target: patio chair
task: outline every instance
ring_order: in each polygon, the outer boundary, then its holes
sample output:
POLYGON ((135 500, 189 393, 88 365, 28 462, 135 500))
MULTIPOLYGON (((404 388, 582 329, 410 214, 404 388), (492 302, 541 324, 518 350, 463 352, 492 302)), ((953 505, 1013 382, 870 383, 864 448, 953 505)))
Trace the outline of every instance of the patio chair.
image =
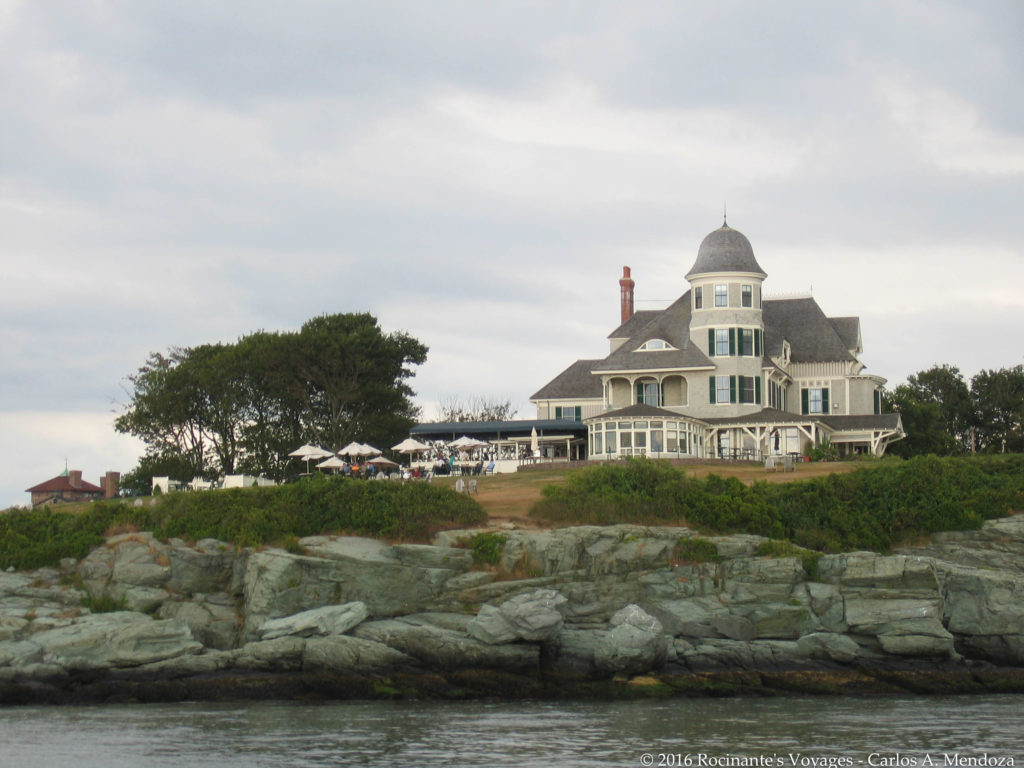
POLYGON ((765 458, 764 467, 766 472, 773 472, 777 471, 776 459, 772 455, 765 458))
POLYGON ((456 481, 455 488, 456 492, 460 493, 464 492, 465 488, 465 482, 460 476, 456 481))
POLYGON ((476 494, 478 489, 478 482, 476 478, 473 478, 468 481, 468 488, 467 492, 470 494, 476 494))

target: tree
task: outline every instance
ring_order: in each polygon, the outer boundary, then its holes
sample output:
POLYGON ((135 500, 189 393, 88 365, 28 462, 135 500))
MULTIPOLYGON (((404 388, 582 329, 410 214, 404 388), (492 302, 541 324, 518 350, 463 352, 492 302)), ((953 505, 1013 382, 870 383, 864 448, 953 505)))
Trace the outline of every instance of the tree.
POLYGON ((517 412, 510 399, 501 400, 484 396, 478 396, 466 399, 453 395, 449 395, 442 399, 439 405, 440 421, 448 422, 506 421, 513 418, 517 412))
POLYGON ((969 451, 973 408, 971 394, 958 368, 948 365, 937 365, 909 376, 906 383, 898 386, 885 396, 888 410, 899 412, 907 437, 889 447, 888 452, 894 455, 909 456, 930 453, 941 455, 953 455, 969 451))
POLYGON ((194 476, 212 477, 239 471, 281 479, 298 470, 286 454, 305 441, 336 448, 352 440, 394 442, 406 434, 417 413, 407 380, 414 375, 414 366, 425 362, 427 347, 405 333, 383 334, 374 317, 366 313, 319 316, 307 322, 298 333, 257 332, 234 343, 172 349, 167 355, 156 353, 130 378, 131 402, 115 423, 116 430, 140 437, 148 447, 139 469, 145 471, 152 466, 171 466, 187 480, 194 476))
POLYGON ((1024 452, 1024 366, 1018 366, 995 371, 983 370, 971 380, 971 394, 974 404, 974 423, 978 450, 988 452, 1024 452))
POLYGON ((886 452, 891 455, 907 457, 926 454, 947 455, 959 452, 959 446, 956 440, 948 431, 940 406, 936 403, 925 400, 910 386, 905 384, 897 386, 891 393, 886 393, 886 410, 900 414, 906 437, 890 445, 886 452))
POLYGON ((937 403, 946 430, 958 444, 961 453, 970 451, 970 432, 974 408, 972 396, 967 384, 958 368, 947 364, 935 366, 908 377, 907 385, 922 403, 937 403))

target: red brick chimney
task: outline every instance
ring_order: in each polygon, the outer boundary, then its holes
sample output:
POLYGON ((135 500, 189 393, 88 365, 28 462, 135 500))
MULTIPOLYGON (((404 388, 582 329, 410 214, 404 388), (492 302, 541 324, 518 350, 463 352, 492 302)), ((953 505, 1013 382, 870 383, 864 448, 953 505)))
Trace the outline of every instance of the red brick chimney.
POLYGON ((69 483, 72 488, 77 488, 81 486, 81 482, 82 472, 79 470, 69 470, 68 473, 69 483))
POLYGON ((632 317, 634 313, 634 282, 630 276, 630 267, 624 265, 622 278, 619 280, 620 290, 621 323, 624 323, 632 317))

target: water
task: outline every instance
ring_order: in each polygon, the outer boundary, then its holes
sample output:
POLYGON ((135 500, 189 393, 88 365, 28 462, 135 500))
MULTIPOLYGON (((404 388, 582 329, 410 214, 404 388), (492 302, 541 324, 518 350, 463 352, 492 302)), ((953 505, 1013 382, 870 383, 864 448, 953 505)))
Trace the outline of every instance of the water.
POLYGON ((832 758, 830 768, 843 765, 891 768, 928 768, 925 754, 938 766, 948 768, 945 755, 1008 757, 1024 766, 1024 696, 883 698, 683 699, 653 702, 583 702, 447 703, 427 702, 295 704, 279 703, 141 705, 0 709, 0 765, 22 768, 69 766, 76 768, 250 766, 349 766, 419 768, 475 766, 499 767, 684 766, 687 755, 693 768, 712 764, 725 755, 760 759, 773 768, 813 768, 809 758, 832 758))

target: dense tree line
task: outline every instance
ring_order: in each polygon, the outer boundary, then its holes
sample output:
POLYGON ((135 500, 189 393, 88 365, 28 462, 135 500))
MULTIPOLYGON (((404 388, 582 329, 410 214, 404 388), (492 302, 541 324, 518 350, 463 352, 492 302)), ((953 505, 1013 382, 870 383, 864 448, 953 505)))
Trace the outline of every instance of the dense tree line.
POLYGON ((1024 452, 1024 366, 981 371, 968 382, 956 366, 939 365, 910 376, 907 381, 887 394, 887 409, 900 413, 907 437, 891 445, 887 452, 893 455, 907 456, 931 453, 938 455, 958 455, 974 452, 981 453, 1024 452))
POLYGON ((407 380, 414 375, 413 366, 424 363, 428 348, 404 332, 385 334, 370 313, 324 315, 307 321, 298 332, 254 332, 231 344, 209 344, 154 353, 129 379, 130 401, 115 423, 116 430, 142 438, 147 449, 138 466, 121 485, 147 493, 152 475, 168 475, 182 480, 236 473, 262 475, 280 480, 298 471, 298 465, 286 455, 303 443, 315 443, 334 450, 353 440, 391 444, 405 436, 417 413, 407 380))

